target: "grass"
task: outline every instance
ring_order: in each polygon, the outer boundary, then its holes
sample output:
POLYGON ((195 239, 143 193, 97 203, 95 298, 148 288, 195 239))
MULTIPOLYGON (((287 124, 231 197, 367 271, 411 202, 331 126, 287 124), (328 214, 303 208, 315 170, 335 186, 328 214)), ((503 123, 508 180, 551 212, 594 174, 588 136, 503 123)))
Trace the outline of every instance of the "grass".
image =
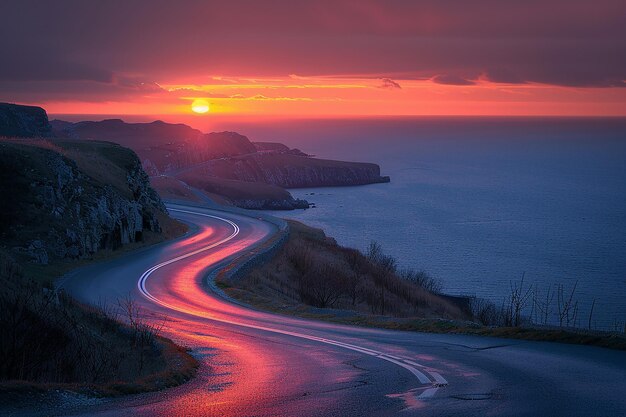
POLYGON ((150 177, 151 186, 158 192, 162 199, 181 200, 189 201, 195 203, 200 203, 202 200, 194 193, 181 181, 172 177, 162 176, 150 177))
POLYGON ((243 200, 284 200, 292 198, 289 192, 280 187, 258 182, 248 182, 229 179, 219 178, 200 173, 186 173, 179 176, 180 179, 191 186, 213 194, 217 194, 227 198, 232 201, 243 200))
POLYGON ((321 230, 308 227, 298 222, 290 221, 290 235, 285 245, 272 261, 253 270, 242 279, 230 284, 257 297, 275 301, 280 304, 290 306, 307 305, 317 308, 329 308, 366 314, 396 317, 443 317, 449 319, 466 319, 467 314, 460 305, 446 299, 416 283, 402 279, 399 272, 388 265, 384 265, 380 259, 373 259, 353 249, 341 247, 334 240, 327 237, 321 230))
POLYGON ((0 391, 4 396, 49 389, 68 389, 98 396, 116 395, 157 390, 184 382, 195 374, 198 362, 183 349, 160 335, 160 318, 152 318, 148 320, 133 300, 121 300, 118 308, 114 306, 91 306, 78 303, 67 295, 47 289, 39 282, 28 278, 20 267, 8 255, 0 253, 0 310, 0 331, 3 337, 0 341, 0 352, 4 360, 0 364, 0 391), (120 316, 120 309, 128 316, 120 316))
POLYGON ((197 171, 180 174, 177 178, 187 184, 203 192, 215 201, 223 204, 224 200, 229 205, 233 205, 245 208, 276 209, 291 207, 292 208, 308 208, 308 204, 302 201, 297 202, 288 191, 280 187, 260 182, 249 182, 215 177, 197 170, 197 171), (219 196, 216 200, 215 196, 219 196))
MULTIPOLYGON (((487 326, 479 323, 461 306, 449 305, 450 300, 441 299, 435 294, 429 294, 427 308, 413 310, 416 314, 406 314, 412 310, 403 305, 406 301, 387 295, 388 302, 399 302, 400 305, 390 306, 384 314, 369 305, 365 294, 358 295, 360 301, 354 305, 350 302, 350 294, 341 294, 334 305, 321 305, 299 295, 299 284, 302 274, 290 264, 290 251, 307 246, 310 253, 317 253, 313 263, 337 264, 345 261, 346 256, 354 255, 353 250, 338 246, 320 230, 289 220, 291 231, 289 240, 283 249, 268 263, 254 269, 244 279, 234 282, 225 282, 218 276, 217 283, 229 296, 260 309, 275 313, 342 324, 396 330, 498 337, 534 341, 554 342, 595 346, 626 351, 626 338, 624 334, 541 327, 522 327, 487 326)), ((329 275, 315 272, 316 279, 327 280, 329 275)), ((376 271, 376 267, 371 265, 370 274, 376 271)), ((316 267, 311 265, 307 267, 314 271, 316 267)), ((376 280, 372 277, 361 280, 376 280)), ((391 276, 388 280, 395 281, 391 276)))

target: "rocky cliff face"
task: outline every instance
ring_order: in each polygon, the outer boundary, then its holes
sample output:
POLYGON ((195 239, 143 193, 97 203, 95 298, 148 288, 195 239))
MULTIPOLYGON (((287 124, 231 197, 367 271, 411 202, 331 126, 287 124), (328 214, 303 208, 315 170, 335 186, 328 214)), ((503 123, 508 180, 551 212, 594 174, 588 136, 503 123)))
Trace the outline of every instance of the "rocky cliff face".
POLYGON ((24 137, 28 138, 35 137, 48 137, 52 136, 52 130, 46 113, 44 109, 39 107, 18 105, 5 103, 0 103, 0 136, 9 137, 24 137))
POLYGON ((324 160, 288 154, 256 154, 247 156, 212 161, 201 168, 205 174, 218 177, 250 182, 260 182, 287 188, 293 188, 360 185, 385 182, 389 182, 389 177, 380 175, 380 167, 375 164, 324 160))
POLYGON ((308 201, 300 199, 289 198, 280 200, 274 199, 256 199, 234 200, 231 202, 237 207, 254 210, 285 210, 306 209, 310 207, 310 203, 308 201))
POLYGON ((312 156, 307 154, 296 148, 293 149, 281 143, 275 142, 253 142, 254 147, 256 148, 257 152, 265 152, 289 154, 301 156, 312 156))
MULTIPOLYGON (((128 150, 125 161, 131 160, 123 169, 125 177, 119 179, 118 184, 123 184, 122 189, 105 182, 100 182, 81 171, 75 162, 56 150, 39 146, 22 145, 16 142, 0 143, 0 192, 4 197, 0 206, 0 241, 2 245, 38 263, 45 264, 54 259, 72 259, 88 257, 101 249, 114 249, 131 242, 141 241, 146 231, 159 232, 160 226, 157 218, 158 212, 165 212, 165 207, 156 193, 150 188, 148 178, 135 154, 128 150)), ((116 152, 123 152, 123 148, 111 144, 116 147, 116 152)))

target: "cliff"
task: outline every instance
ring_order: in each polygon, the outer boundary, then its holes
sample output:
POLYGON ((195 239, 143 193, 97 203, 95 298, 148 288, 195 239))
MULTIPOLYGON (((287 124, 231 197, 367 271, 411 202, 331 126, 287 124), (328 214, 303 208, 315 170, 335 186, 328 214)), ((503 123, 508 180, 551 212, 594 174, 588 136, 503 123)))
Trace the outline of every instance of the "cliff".
POLYGON ((45 110, 41 107, 18 105, 6 103, 0 103, 0 136, 29 138, 34 137, 48 137, 52 136, 52 130, 45 110))
POLYGON ((187 173, 179 178, 183 182, 211 196, 218 195, 227 200, 228 203, 241 208, 250 209, 277 210, 288 210, 309 208, 309 204, 306 200, 296 199, 286 190, 280 187, 264 183, 254 182, 248 182, 187 173))
POLYGON ((244 136, 234 132, 215 132, 207 134, 183 124, 172 124, 159 121, 148 123, 126 123, 118 118, 100 121, 88 121, 73 123, 57 120, 51 122, 56 137, 90 140, 111 141, 133 149, 140 157, 146 170, 151 175, 156 175, 186 167, 212 159, 246 154, 256 152, 254 145, 244 136))
MULTIPOLYGON (((111 143, 20 138, 0 140, 0 313, 0 351, 2 355, 0 375, 4 396, 0 402, 12 415, 14 403, 21 414, 30 415, 19 403, 35 404, 34 409, 66 397, 68 391, 96 396, 155 390, 178 384, 194 375, 197 362, 182 349, 162 337, 137 316, 132 326, 116 321, 117 315, 113 300, 103 300, 100 306, 87 306, 77 303, 63 291, 56 291, 52 284, 63 272, 85 264, 74 260, 90 258, 100 250, 114 250, 135 242, 154 243, 174 234, 181 234, 185 228, 168 217, 159 196, 150 187, 137 155, 130 150, 111 143), (37 402, 33 402, 33 391, 39 396, 37 402)), ((111 255, 106 251, 92 258, 101 259, 111 255)), ((133 301, 118 300, 120 307, 133 301)))
POLYGON ((139 158, 130 150, 114 144, 94 142, 85 144, 71 141, 5 140, 0 143, 0 192, 5 198, 0 199, 0 242, 17 256, 22 256, 36 263, 45 264, 54 260, 86 258, 103 249, 115 249, 132 242, 143 241, 148 233, 161 233, 161 221, 168 221, 164 206, 156 192, 150 187, 148 177, 142 168, 139 158))
POLYGON ((294 188, 361 185, 376 183, 389 182, 389 177, 380 175, 380 168, 377 164, 326 160, 281 153, 258 153, 250 155, 210 161, 194 170, 196 174, 202 173, 211 176, 249 182, 259 182, 287 188, 294 188))
POLYGON ((275 142, 253 142, 254 147, 256 148, 257 152, 283 153, 286 153, 301 156, 312 156, 307 154, 296 148, 292 149, 285 145, 281 143, 275 142))
POLYGON ((206 134, 183 124, 171 124, 160 121, 149 123, 126 123, 118 118, 96 122, 89 121, 74 123, 53 120, 52 125, 56 135, 77 139, 112 141, 135 150, 140 157, 147 172, 151 175, 165 174, 176 177, 190 172, 226 179, 269 184, 287 188, 306 187, 361 185, 389 181, 389 177, 382 177, 377 164, 325 160, 313 158, 297 149, 292 149, 283 144, 274 142, 251 142, 247 137, 234 132, 217 132, 206 134))

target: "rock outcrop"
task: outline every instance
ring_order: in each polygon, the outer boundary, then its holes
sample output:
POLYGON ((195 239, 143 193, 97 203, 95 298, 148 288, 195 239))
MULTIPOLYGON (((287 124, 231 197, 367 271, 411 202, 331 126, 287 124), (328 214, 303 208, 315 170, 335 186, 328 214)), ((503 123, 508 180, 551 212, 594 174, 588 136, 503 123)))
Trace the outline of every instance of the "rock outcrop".
POLYGON ((232 200, 232 204, 238 207, 247 209, 258 210, 283 210, 306 209, 310 207, 310 203, 308 201, 300 199, 289 198, 280 200, 274 199, 256 199, 236 200, 232 200))
POLYGON ((287 188, 297 188, 335 186, 347 186, 389 182, 389 177, 380 175, 380 168, 377 164, 325 160, 288 154, 254 154, 246 156, 212 161, 198 168, 197 173, 201 172, 206 175, 248 182, 259 182, 287 188))
POLYGON ((101 249, 116 249, 126 244, 143 240, 145 232, 160 232, 158 212, 165 213, 165 208, 158 195, 151 187, 138 158, 132 151, 113 144, 108 145, 118 155, 123 155, 123 164, 117 167, 116 177, 101 182, 82 171, 74 161, 64 156, 61 150, 45 143, 23 144, 15 141, 0 143, 0 194, 11 198, 4 198, 0 208, 0 239, 4 245, 29 258, 34 262, 44 264, 56 259, 73 259, 89 257, 101 249))
POLYGON ((35 137, 52 137, 52 129, 45 110, 40 107, 19 105, 6 103, 0 103, 0 136, 9 137, 34 138, 35 137))
POLYGON ((307 154, 296 148, 293 149, 281 143, 275 142, 252 142, 258 152, 264 152, 279 153, 296 155, 301 156, 312 156, 307 154))

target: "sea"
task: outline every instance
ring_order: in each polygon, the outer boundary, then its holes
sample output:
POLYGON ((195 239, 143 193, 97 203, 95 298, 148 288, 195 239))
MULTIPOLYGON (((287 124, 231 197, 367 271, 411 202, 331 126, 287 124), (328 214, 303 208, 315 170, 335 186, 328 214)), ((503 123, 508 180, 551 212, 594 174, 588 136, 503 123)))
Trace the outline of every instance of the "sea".
MULTIPOLYGON (((511 118, 423 117, 367 119, 274 121, 270 123, 241 123, 234 128, 256 141, 279 141, 321 158, 373 162, 380 165, 382 174, 391 176, 391 183, 349 187, 292 189, 292 195, 315 204, 315 208, 273 214, 321 228, 340 244, 365 250, 372 241, 380 243, 386 253, 396 257, 401 267, 424 270, 441 281, 444 293, 485 298, 499 305, 509 296, 513 285, 532 286, 541 298, 550 290, 555 295, 560 287, 564 298, 577 303, 576 326, 607 330, 624 330, 626 319, 626 118, 511 118)), ((549 322, 557 325, 558 317, 555 297, 549 322)))

